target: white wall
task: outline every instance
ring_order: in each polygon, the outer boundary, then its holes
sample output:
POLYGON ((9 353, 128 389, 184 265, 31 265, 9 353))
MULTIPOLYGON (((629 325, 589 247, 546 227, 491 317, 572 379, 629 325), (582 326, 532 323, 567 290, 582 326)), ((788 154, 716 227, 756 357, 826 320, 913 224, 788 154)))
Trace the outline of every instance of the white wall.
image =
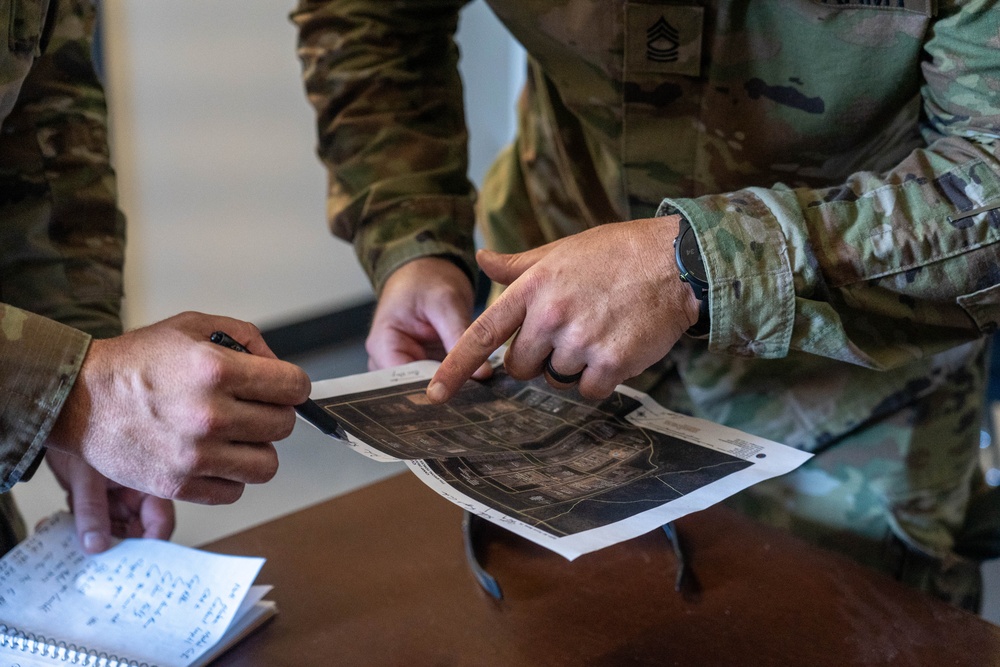
POLYGON ((477 0, 463 10, 457 39, 462 57, 460 63, 465 90, 467 121, 470 134, 470 175, 477 186, 499 150, 511 140, 516 128, 515 106, 517 97, 525 80, 526 57, 522 48, 511 37, 482 0, 477 0))
MULTIPOLYGON (((126 280, 128 325, 138 326, 189 308, 244 317, 264 326, 334 309, 370 297, 370 290, 348 246, 328 235, 324 221, 325 172, 314 155, 313 117, 300 86, 293 26, 285 19, 291 0, 105 0, 107 69, 121 202, 130 219, 126 280)), ((330 448, 328 439, 300 423, 288 440, 278 444, 281 466, 277 477, 268 484, 251 486, 238 503, 220 508, 178 503, 177 541, 186 544, 199 544, 400 471, 399 466, 375 463, 343 448, 330 448)), ((513 100, 523 78, 523 57, 480 1, 463 13, 460 41, 468 55, 462 62, 470 103, 471 171, 477 179, 513 131, 513 100)), ((65 504, 64 495, 45 465, 29 483, 16 486, 14 493, 30 526, 65 504)), ((363 348, 352 349, 328 354, 304 366, 315 378, 330 377, 331 369, 364 369, 363 348)))
MULTIPOLYGON (((304 98, 295 50, 295 31, 287 16, 295 0, 104 0, 106 65, 112 117, 113 153, 119 176, 121 204, 129 218, 125 314, 127 326, 140 326, 189 308, 241 317, 267 328, 371 299, 370 288, 348 245, 330 235, 324 221, 325 172, 315 156, 314 114, 304 98)), ((460 35, 468 91, 473 173, 477 179, 495 153, 513 133, 513 102, 522 79, 523 57, 486 7, 479 1, 464 10, 460 35)))

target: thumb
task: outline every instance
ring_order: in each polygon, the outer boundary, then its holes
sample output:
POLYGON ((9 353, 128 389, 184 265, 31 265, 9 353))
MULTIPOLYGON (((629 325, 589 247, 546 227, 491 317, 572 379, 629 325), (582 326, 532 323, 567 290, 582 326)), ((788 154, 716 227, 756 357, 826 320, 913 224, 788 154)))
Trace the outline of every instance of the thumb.
POLYGON ((73 477, 70 481, 73 507, 71 509, 74 515, 77 534, 84 551, 91 554, 107 550, 112 545, 111 536, 110 513, 107 494, 107 480, 99 473, 88 466, 77 466, 73 472, 73 477))
POLYGON ((479 250, 476 255, 477 262, 481 268, 491 280, 504 285, 509 285, 513 282, 548 253, 551 244, 520 253, 504 254, 486 249, 479 250))
POLYGON ((446 304, 438 304, 439 307, 430 310, 425 315, 437 334, 446 352, 451 350, 471 322, 471 317, 461 309, 450 307, 446 304))
MULTIPOLYGON (((451 351, 469 326, 471 319, 455 309, 446 309, 440 312, 430 314, 429 319, 437 332, 447 353, 451 351)), ((492 367, 488 362, 484 362, 473 374, 473 377, 479 380, 484 380, 492 375, 492 367)))

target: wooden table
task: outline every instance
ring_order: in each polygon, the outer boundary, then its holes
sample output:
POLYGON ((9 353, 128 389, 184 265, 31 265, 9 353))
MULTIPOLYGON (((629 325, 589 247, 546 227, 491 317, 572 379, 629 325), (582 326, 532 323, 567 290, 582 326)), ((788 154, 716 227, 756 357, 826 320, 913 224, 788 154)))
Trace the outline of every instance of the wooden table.
POLYGON ((712 508, 677 521, 699 589, 686 597, 673 590, 677 559, 660 531, 570 561, 499 529, 489 528, 481 550, 484 564, 502 586, 505 598, 496 602, 479 587, 466 565, 460 527, 462 510, 436 495, 410 473, 403 474, 209 544, 207 550, 268 558, 257 582, 276 586, 269 597, 277 602, 280 614, 219 659, 217 666, 411 665, 415 666, 692 665, 725 666, 930 665, 1000 665, 1000 629, 978 617, 941 603, 849 560, 753 522, 725 508, 712 508))

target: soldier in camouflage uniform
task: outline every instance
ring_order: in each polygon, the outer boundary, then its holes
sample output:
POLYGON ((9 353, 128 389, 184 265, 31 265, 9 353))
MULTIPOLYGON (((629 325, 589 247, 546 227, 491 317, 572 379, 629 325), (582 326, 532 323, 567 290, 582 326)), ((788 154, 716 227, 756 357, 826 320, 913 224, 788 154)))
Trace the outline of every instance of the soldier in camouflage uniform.
POLYGON ((478 201, 466 177, 466 137, 454 34, 463 0, 302 0, 292 18, 298 25, 307 92, 318 113, 320 155, 330 170, 329 217, 333 232, 352 242, 380 297, 367 345, 374 368, 450 352, 427 393, 437 401, 449 397, 498 345, 518 330, 504 361, 512 375, 529 378, 543 372, 546 357, 561 374, 582 370, 580 392, 597 398, 626 379, 673 408, 816 453, 803 468, 734 497, 732 505, 969 609, 979 606, 979 561, 1000 554, 998 506, 984 486, 977 463, 984 377, 984 340, 1000 319, 1000 3, 983 0, 810 0, 671 2, 652 0, 486 0, 530 56, 516 137, 488 174, 478 201), (708 277, 709 333, 698 338, 681 334, 699 319, 699 301, 679 279, 672 246, 682 216, 693 227, 708 277), (474 209, 489 249, 479 251, 478 263, 495 282, 508 286, 463 336, 472 307, 474 209))
POLYGON ((267 481, 278 467, 271 441, 287 436, 295 422, 292 406, 308 397, 309 380, 302 370, 274 359, 254 326, 238 320, 190 313, 123 335, 119 317, 125 222, 116 205, 114 176, 109 164, 104 96, 91 61, 91 35, 96 21, 94 4, 86 0, 0 0, 0 35, 6 36, 6 49, 0 51, 0 459, 0 555, 22 538, 25 529, 8 489, 29 478, 44 456, 69 495, 84 549, 97 552, 109 544, 110 533, 168 538, 173 528, 172 497, 207 503, 233 502, 247 483, 267 481), (211 332, 225 328, 257 355, 238 354, 207 342, 211 332))

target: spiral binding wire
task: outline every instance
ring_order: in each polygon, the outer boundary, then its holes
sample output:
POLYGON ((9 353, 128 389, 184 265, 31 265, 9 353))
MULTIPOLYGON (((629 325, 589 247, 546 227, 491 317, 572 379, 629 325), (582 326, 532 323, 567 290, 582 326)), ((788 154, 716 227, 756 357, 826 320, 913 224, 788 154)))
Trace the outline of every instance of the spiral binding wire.
POLYGON ((101 651, 95 652, 84 646, 60 641, 55 641, 41 635, 22 631, 4 624, 0 623, 0 647, 9 648, 20 652, 60 661, 69 665, 78 665, 82 667, 157 667, 148 663, 131 660, 101 651))

